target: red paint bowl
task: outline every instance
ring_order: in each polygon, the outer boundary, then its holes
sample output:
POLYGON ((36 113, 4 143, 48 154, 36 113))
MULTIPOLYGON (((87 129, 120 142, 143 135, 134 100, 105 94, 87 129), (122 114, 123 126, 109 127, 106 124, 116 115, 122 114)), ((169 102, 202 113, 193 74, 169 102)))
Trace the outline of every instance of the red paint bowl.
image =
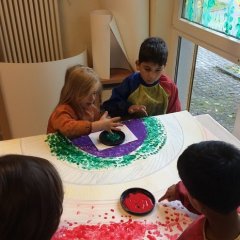
POLYGON ((154 208, 155 206, 155 199, 153 195, 153 194, 146 190, 141 188, 130 188, 123 192, 120 198, 120 202, 123 209, 127 212, 133 215, 141 216, 149 214, 154 208))

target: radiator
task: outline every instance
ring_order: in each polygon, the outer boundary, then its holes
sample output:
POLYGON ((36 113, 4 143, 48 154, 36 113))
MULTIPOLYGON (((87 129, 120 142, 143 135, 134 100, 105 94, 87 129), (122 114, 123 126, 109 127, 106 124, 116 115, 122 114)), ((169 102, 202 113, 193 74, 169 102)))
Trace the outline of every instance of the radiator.
POLYGON ((0 0, 0 45, 3 56, 5 62, 22 63, 27 63, 42 62, 58 60, 63 58, 61 37, 59 15, 58 0, 0 0))

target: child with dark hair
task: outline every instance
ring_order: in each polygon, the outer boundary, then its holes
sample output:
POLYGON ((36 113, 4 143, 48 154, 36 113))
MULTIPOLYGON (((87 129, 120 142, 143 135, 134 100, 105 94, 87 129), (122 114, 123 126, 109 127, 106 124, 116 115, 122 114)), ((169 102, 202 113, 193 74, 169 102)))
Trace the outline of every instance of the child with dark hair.
POLYGON ((103 103, 103 108, 108 111, 111 116, 124 116, 128 118, 158 115, 180 111, 181 109, 180 102, 178 96, 178 89, 172 80, 167 76, 163 72, 167 62, 168 54, 167 45, 163 39, 156 37, 152 37, 145 39, 140 48, 138 60, 136 62, 136 67, 138 72, 134 73, 129 76, 117 87, 113 88, 111 98, 103 103))
POLYGON ((182 234, 178 239, 179 240, 239 240, 240 238, 240 217, 237 210, 240 204, 240 150, 230 144, 220 141, 207 141, 191 145, 182 153, 178 160, 177 166, 180 177, 182 181, 177 184, 170 187, 165 194, 158 201, 166 199, 169 201, 179 200, 191 211, 202 214, 199 218, 192 223, 182 234))
POLYGON ((26 240, 49 240, 55 232, 58 226, 62 212, 63 190, 62 182, 58 173, 52 164, 46 160, 38 157, 19 155, 6 155, 0 157, 0 240, 15 240, 19 239, 26 240))

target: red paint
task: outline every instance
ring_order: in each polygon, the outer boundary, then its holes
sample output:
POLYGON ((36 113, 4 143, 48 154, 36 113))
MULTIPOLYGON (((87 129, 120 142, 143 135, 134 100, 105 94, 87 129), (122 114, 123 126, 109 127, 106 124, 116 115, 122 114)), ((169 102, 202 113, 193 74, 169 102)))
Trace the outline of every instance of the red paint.
POLYGON ((130 211, 138 213, 144 213, 149 211, 153 209, 154 206, 152 201, 151 198, 143 193, 139 192, 135 192, 137 193, 131 193, 125 198, 123 202, 124 204, 130 211))
POLYGON ((147 238, 150 240, 155 240, 157 239, 153 236, 149 235, 147 235, 147 238))
POLYGON ((166 238, 167 236, 167 239, 171 240, 175 240, 180 236, 177 234, 171 235, 169 234, 164 234, 166 238))
POLYGON ((145 235, 149 240, 156 240, 160 236, 161 236, 158 230, 158 226, 155 224, 149 224, 143 223, 136 221, 126 221, 128 222, 120 223, 101 224, 93 225, 80 225, 70 229, 63 227, 58 230, 52 238, 51 240, 73 240, 78 239, 91 240, 95 239, 114 240, 119 240, 140 239, 144 239, 145 235), (147 233, 151 231, 152 234, 147 233))
POLYGON ((154 222, 149 223, 149 220, 143 219, 140 221, 135 221, 131 215, 120 215, 124 219, 119 219, 119 222, 112 222, 117 218, 113 212, 115 212, 114 209, 108 209, 109 213, 105 212, 96 216, 103 219, 111 219, 109 223, 93 223, 93 221, 89 219, 84 225, 80 225, 80 223, 63 220, 64 227, 59 228, 51 240, 74 240, 78 239, 91 240, 95 239, 114 240, 128 240, 132 239, 139 240, 141 239, 152 240, 162 239, 167 240, 176 240, 181 232, 191 223, 187 217, 189 217, 188 214, 180 213, 173 211, 169 209, 165 209, 164 213, 166 214, 164 220, 162 220, 162 214, 161 217, 157 216, 158 220, 154 222))

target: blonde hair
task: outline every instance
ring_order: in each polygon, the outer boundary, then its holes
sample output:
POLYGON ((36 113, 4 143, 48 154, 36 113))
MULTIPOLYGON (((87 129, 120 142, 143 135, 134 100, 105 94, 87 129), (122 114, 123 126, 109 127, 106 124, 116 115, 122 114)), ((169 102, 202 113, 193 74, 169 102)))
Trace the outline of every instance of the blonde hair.
POLYGON ((78 98, 82 99, 87 96, 92 88, 97 84, 99 94, 100 96, 101 88, 101 83, 99 78, 92 68, 80 65, 75 65, 77 66, 70 67, 67 71, 65 77, 65 82, 63 87, 61 91, 60 99, 58 105, 61 104, 68 104, 74 106, 72 107, 77 107, 76 99, 78 98))

